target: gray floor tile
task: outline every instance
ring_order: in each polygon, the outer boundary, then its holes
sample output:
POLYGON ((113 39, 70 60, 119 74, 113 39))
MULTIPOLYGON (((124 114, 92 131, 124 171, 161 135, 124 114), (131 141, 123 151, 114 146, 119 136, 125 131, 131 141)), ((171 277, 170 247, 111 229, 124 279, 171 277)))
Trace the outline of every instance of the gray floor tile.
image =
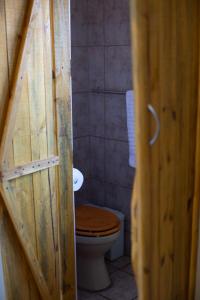
POLYGON ((132 265, 130 264, 126 266, 121 269, 121 271, 128 273, 131 275, 135 275, 133 274, 132 265))
POLYGON ((78 298, 78 300, 105 300, 106 298, 102 296, 97 294, 98 295, 90 295, 89 297, 83 298, 78 298))
POLYGON ((109 274, 111 274, 116 271, 119 270, 114 266, 112 265, 114 264, 107 262, 106 263, 109 274))
MULTIPOLYGON (((92 297, 88 299, 91 300, 103 300, 108 299, 100 295, 95 295, 92 297)), ((109 298, 108 300, 110 300, 109 298)))
POLYGON ((119 269, 120 269, 130 264, 130 257, 126 256, 124 256, 120 258, 115 261, 114 260, 111 264, 115 267, 119 269))
MULTIPOLYGON (((98 299, 99 300, 99 298, 94 298, 100 295, 98 294, 100 293, 93 292, 95 293, 91 292, 88 292, 84 290, 80 290, 79 288, 78 293, 78 300, 85 300, 90 299, 90 300, 94 299, 98 299)), ((101 297, 100 299, 102 299, 101 297)))
POLYGON ((78 300, 82 300, 87 299, 90 295, 90 293, 88 293, 82 290, 78 290, 78 300))
POLYGON ((135 297, 137 296, 136 284, 135 283, 133 276, 131 276, 125 272, 117 271, 111 275, 112 282, 113 282, 112 286, 108 289, 104 291, 100 292, 101 295, 107 297, 108 299, 119 300, 123 299, 124 300, 131 300, 135 297))

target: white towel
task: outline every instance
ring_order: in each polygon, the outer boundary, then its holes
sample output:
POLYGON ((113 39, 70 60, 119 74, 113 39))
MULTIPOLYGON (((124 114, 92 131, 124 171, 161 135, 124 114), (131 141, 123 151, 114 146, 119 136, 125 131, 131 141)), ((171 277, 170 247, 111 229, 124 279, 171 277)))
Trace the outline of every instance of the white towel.
POLYGON ((134 92, 131 90, 126 92, 126 98, 127 116, 127 124, 128 132, 129 150, 129 165, 132 167, 136 167, 136 149, 135 130, 135 109, 134 92))

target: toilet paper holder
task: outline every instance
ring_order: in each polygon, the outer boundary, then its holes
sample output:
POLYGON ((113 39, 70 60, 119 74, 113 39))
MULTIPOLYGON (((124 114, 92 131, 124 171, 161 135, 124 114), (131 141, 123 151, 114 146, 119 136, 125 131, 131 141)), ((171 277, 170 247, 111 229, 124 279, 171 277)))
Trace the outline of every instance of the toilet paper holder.
POLYGON ((79 170, 75 168, 73 168, 73 191, 75 192, 79 190, 80 190, 81 186, 82 187, 84 179, 83 175, 80 170, 79 170))
POLYGON ((73 184, 77 184, 78 183, 78 179, 76 178, 74 179, 73 180, 73 184))

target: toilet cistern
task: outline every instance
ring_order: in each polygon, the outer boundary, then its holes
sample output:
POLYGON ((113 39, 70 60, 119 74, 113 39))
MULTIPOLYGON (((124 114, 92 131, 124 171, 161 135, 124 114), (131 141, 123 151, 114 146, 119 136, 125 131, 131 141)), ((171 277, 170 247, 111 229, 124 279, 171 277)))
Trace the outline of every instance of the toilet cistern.
POLYGON ((84 180, 83 174, 78 169, 74 168, 73 169, 73 191, 75 192, 77 191, 82 187, 84 180))

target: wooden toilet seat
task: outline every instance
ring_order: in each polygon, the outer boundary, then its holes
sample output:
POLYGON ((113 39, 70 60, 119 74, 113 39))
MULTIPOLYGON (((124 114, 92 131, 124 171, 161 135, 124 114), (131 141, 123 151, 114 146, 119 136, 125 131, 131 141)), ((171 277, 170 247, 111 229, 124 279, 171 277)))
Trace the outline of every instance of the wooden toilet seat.
POLYGON ((115 233, 119 231, 120 229, 120 221, 116 215, 111 212, 106 210, 102 208, 99 208, 87 205, 81 205, 76 208, 76 231, 77 235, 84 236, 94 237, 107 236, 115 233))

